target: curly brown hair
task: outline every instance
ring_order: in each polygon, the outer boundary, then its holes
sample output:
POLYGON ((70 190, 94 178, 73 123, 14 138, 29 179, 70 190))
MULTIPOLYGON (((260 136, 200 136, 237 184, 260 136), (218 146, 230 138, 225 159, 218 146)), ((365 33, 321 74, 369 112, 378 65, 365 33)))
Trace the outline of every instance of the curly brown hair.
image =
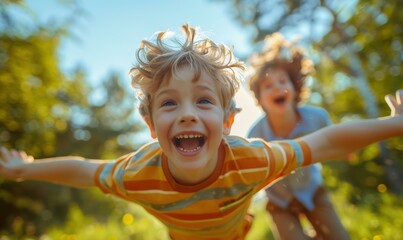
POLYGON ((171 32, 159 32, 153 42, 151 41, 143 40, 136 54, 138 64, 130 69, 130 73, 133 87, 138 89, 137 97, 139 101, 139 110, 142 117, 151 116, 151 108, 154 94, 164 80, 168 80, 177 73, 178 69, 184 66, 188 66, 194 70, 195 74, 193 81, 197 81, 201 75, 202 71, 208 74, 215 82, 220 93, 219 97, 226 116, 236 109, 233 98, 240 86, 242 74, 245 70, 244 63, 236 58, 228 47, 223 44, 215 44, 212 40, 205 38, 200 40, 196 39, 196 29, 185 23, 181 28, 185 35, 185 39, 182 43, 177 37, 168 42, 167 37, 171 32))
POLYGON ((288 74, 296 92, 296 97, 295 102, 298 103, 302 100, 301 95, 305 82, 306 77, 311 74, 314 70, 312 61, 304 56, 305 50, 288 41, 286 41, 282 34, 277 32, 266 37, 264 41, 264 47, 262 51, 254 54, 249 58, 250 67, 250 76, 248 81, 250 90, 252 91, 258 103, 260 96, 259 91, 260 85, 264 78, 263 78, 270 69, 283 69, 288 74))

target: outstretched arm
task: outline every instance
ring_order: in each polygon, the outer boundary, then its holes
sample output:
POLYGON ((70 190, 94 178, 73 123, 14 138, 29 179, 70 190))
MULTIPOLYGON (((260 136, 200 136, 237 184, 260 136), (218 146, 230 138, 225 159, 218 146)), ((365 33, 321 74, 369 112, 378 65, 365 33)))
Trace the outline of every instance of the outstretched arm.
POLYGON ((75 157, 73 156, 34 160, 32 156, 28 156, 24 151, 8 150, 2 146, 1 150, 0 165, 0 176, 9 179, 18 181, 23 180, 36 180, 60 184, 69 186, 82 188, 85 187, 90 187, 95 185, 94 178, 97 167, 103 162, 99 160, 87 160, 81 157, 75 157))
POLYGON ((373 143, 392 137, 403 136, 403 90, 396 91, 396 98, 389 94, 385 98, 391 110, 391 116, 382 118, 364 120, 347 123, 339 124, 324 128, 303 137, 300 139, 307 143, 311 150, 312 158, 313 162, 317 162, 341 158, 347 154, 373 143))

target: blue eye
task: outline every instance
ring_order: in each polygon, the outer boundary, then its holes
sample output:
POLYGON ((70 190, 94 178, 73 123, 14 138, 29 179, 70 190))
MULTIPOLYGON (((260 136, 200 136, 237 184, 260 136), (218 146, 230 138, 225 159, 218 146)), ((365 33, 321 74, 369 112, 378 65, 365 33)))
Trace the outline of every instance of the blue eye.
POLYGON ((211 104, 212 102, 210 100, 206 99, 201 99, 201 101, 200 99, 198 103, 201 104, 211 104))
POLYGON ((167 101, 163 102, 164 103, 160 106, 165 107, 174 106, 177 104, 173 101, 167 101))

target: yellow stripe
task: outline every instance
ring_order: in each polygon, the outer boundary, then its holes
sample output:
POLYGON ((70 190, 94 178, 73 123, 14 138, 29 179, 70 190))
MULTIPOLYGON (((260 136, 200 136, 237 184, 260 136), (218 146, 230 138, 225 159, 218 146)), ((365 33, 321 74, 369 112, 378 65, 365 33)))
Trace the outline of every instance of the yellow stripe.
POLYGON ((263 172, 267 171, 267 168, 256 168, 254 169, 238 170, 236 171, 234 170, 227 173, 223 175, 221 175, 220 174, 219 179, 223 179, 230 176, 231 175, 235 173, 248 173, 259 172, 263 171, 263 172))

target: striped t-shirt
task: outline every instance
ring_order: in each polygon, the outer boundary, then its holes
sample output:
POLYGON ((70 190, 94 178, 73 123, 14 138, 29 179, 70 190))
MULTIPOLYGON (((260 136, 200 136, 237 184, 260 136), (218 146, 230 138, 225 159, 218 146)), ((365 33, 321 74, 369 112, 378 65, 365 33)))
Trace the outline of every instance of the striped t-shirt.
POLYGON ((114 161, 103 164, 97 169, 96 182, 102 191, 112 194, 140 205, 166 225, 172 239, 243 239, 250 227, 251 223, 248 211, 253 195, 272 182, 280 177, 288 174, 299 166, 304 166, 311 163, 310 151, 304 142, 288 141, 265 142, 260 139, 246 139, 234 136, 223 137, 216 169, 208 178, 199 184, 189 186, 177 183, 168 170, 168 160, 157 142, 147 144, 137 151, 124 156, 114 161))

